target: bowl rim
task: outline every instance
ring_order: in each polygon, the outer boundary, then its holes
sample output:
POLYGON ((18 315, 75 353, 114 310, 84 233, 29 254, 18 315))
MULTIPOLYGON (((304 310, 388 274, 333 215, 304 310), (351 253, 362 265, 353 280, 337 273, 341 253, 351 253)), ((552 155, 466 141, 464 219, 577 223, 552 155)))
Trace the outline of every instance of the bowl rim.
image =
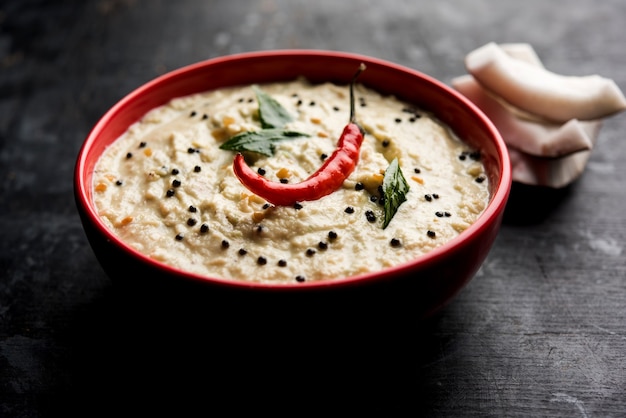
POLYGON ((237 53, 211 58, 180 67, 156 77, 134 89, 119 100, 102 115, 88 133, 78 152, 74 173, 74 192, 77 205, 87 219, 106 240, 114 244, 136 259, 166 273, 195 282, 203 282, 228 288, 284 291, 321 289, 349 287, 359 283, 371 283, 406 273, 418 264, 427 267, 441 260, 448 253, 457 251, 473 236, 480 235, 494 222, 499 222, 508 198, 512 182, 511 164, 506 144, 494 124, 475 104, 451 87, 429 75, 403 65, 370 56, 349 52, 315 49, 278 49, 237 53), (88 152, 94 145, 111 120, 128 105, 150 90, 196 71, 227 62, 254 59, 271 59, 281 57, 311 57, 360 60, 368 64, 373 64, 419 78, 451 97, 469 110, 494 140, 500 166, 498 184, 494 185, 488 205, 478 219, 459 235, 438 247, 401 264, 376 271, 350 276, 298 283, 260 283, 198 274, 183 270, 153 259, 135 249, 116 236, 101 220, 88 191, 92 185, 85 181, 88 152))

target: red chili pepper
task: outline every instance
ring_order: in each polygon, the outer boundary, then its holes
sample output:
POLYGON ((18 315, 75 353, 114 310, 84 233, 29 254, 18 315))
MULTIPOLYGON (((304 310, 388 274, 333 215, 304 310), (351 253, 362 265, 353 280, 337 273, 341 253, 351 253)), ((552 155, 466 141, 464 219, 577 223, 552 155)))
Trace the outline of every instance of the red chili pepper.
POLYGON ((253 170, 246 164, 242 154, 238 153, 234 159, 233 168, 235 174, 247 189, 271 203, 278 206, 291 206, 298 202, 316 200, 337 190, 354 170, 359 158, 360 149, 363 139, 363 133, 355 120, 354 97, 353 89, 356 78, 365 69, 365 65, 361 64, 350 85, 350 122, 344 129, 333 154, 327 158, 320 168, 304 181, 297 183, 283 183, 270 181, 253 170))

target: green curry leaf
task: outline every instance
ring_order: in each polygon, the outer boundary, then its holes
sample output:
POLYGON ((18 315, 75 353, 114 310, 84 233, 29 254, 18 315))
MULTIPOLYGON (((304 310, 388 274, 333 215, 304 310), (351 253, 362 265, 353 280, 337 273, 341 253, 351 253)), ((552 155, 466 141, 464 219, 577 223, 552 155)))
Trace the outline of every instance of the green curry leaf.
POLYGON ((259 118, 263 129, 272 129, 284 127, 286 123, 291 122, 293 119, 287 110, 275 99, 257 87, 253 86, 257 99, 259 107, 259 118))
POLYGON ((397 158, 395 158, 388 167, 385 172, 383 182, 384 208, 384 213, 383 230, 387 227, 400 206, 406 199, 406 195, 409 190, 409 186, 403 174, 398 162, 397 158))
POLYGON ((243 132, 234 136, 220 146, 220 149, 238 151, 249 151, 258 153, 267 156, 273 156, 276 142, 284 140, 291 139, 298 137, 310 136, 304 133, 282 129, 262 129, 260 130, 243 132))

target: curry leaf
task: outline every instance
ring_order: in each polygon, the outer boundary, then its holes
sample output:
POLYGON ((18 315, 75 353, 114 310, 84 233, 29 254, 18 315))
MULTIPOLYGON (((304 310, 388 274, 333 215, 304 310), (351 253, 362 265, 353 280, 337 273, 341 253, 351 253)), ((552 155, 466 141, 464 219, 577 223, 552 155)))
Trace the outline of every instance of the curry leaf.
POLYGON ((220 149, 238 151, 249 151, 258 153, 267 156, 273 156, 276 142, 280 141, 309 135, 300 132, 281 129, 262 129, 260 130, 243 132, 234 136, 220 146, 220 149))
POLYGON ((261 122, 262 128, 267 129, 282 128, 287 123, 293 120, 292 116, 288 112, 278 101, 257 87, 253 87, 256 95, 259 107, 259 117, 261 122))
POLYGON ((396 157, 388 167, 385 172, 383 182, 384 208, 384 213, 383 230, 387 227, 400 206, 406 199, 406 195, 409 190, 409 186, 405 179, 396 157))

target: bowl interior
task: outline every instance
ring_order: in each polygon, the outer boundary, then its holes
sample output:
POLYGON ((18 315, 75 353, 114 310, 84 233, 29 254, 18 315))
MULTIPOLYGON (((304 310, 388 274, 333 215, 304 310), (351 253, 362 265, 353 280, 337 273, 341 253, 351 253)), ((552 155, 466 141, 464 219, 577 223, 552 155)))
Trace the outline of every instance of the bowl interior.
MULTIPOLYGON (((353 54, 323 51, 270 51, 227 56, 194 64, 166 74, 136 89, 111 108, 98 122, 88 136, 78 156, 75 174, 75 186, 78 204, 83 212, 100 233, 147 263, 161 264, 140 254, 117 239, 99 219, 93 201, 91 183, 95 165, 103 151, 129 127, 151 109, 164 104, 173 98, 223 87, 290 80, 303 76, 312 82, 348 83, 358 65, 363 61, 368 69, 359 77, 359 82, 384 94, 390 94, 435 114, 438 119, 450 126, 457 135, 469 144, 480 149, 491 185, 491 202, 476 223, 454 240, 420 257, 417 262, 427 264, 436 259, 455 246, 462 245, 463 239, 499 220, 508 196, 511 180, 508 156, 505 145, 496 129, 482 112, 462 96, 444 84, 417 71, 377 59, 353 54)), ((299 288, 335 286, 352 282, 373 280, 382 275, 378 272, 355 277, 293 285, 258 285, 262 287, 295 287, 299 288)), ((215 278, 191 277, 198 280, 222 281, 229 286, 251 286, 215 278)), ((405 265, 383 271, 383 275, 400 273, 411 266, 405 265)), ((164 265, 158 266, 175 275, 188 275, 164 265)))

